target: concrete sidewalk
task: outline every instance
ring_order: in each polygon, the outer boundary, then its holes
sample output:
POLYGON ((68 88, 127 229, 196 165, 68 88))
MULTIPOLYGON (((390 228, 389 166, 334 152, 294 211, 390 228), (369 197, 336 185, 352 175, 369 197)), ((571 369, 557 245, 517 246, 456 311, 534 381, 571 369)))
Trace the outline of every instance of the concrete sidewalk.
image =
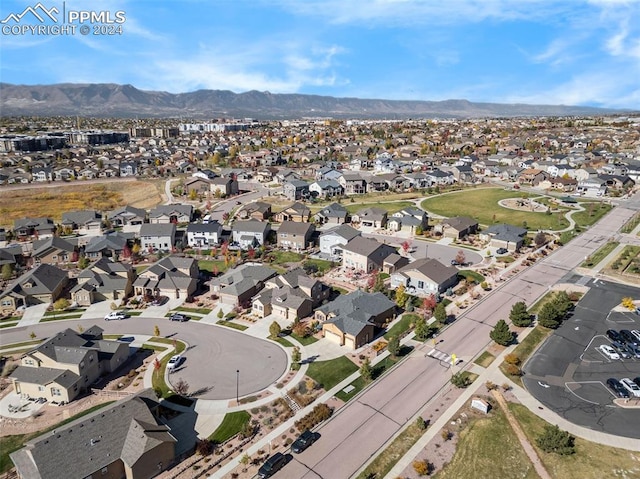
POLYGON ((16 326, 19 327, 27 326, 37 324, 39 323, 46 312, 49 305, 49 303, 45 303, 28 307, 25 310, 22 317, 16 326))

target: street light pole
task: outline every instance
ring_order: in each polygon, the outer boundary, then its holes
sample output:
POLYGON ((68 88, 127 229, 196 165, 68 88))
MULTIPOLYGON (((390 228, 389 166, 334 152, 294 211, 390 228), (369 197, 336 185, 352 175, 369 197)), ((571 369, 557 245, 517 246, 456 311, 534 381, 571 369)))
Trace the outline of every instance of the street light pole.
POLYGON ((236 382, 236 402, 238 406, 239 404, 239 369, 237 369, 236 372, 237 373, 236 376, 237 381, 236 382))

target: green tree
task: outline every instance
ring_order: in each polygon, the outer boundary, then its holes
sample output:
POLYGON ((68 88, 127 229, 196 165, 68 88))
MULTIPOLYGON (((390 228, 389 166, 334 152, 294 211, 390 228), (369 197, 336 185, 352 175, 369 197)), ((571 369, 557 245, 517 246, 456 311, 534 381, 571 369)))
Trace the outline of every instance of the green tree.
POLYGON ((440 302, 436 307, 433 314, 435 318, 438 322, 443 323, 446 321, 447 315, 446 308, 443 302, 440 302))
POLYGON ((542 246, 546 243, 546 234, 541 231, 539 232, 538 232, 534 238, 534 242, 536 246, 538 248, 542 246))
POLYGON ((558 311, 559 318, 561 321, 568 311, 573 307, 573 303, 571 301, 567 292, 565 291, 558 291, 552 301, 558 311))
POLYGON ((83 269, 87 268, 88 264, 89 266, 90 261, 84 255, 80 257, 78 261, 78 268, 83 269))
POLYGON ((438 328, 433 325, 427 324, 425 318, 419 317, 416 321, 414 327, 415 339, 420 341, 424 341, 434 334, 438 328))
POLYGON ((270 326, 269 329, 270 334, 270 338, 274 339, 278 337, 281 333, 282 330, 280 326, 277 321, 273 321, 270 326))
POLYGON ((409 295, 406 293, 406 289, 403 285, 399 285, 401 286, 398 286, 395 292, 395 296, 396 304, 400 307, 404 308, 408 299, 409 299, 409 295))
POLYGON ((297 346, 293 348, 291 355, 292 363, 296 364, 300 362, 301 358, 301 353, 299 347, 298 348, 297 346))
POLYGON ((468 387, 471 383, 471 381, 467 375, 461 372, 453 375, 450 380, 453 385, 459 388, 464 388, 468 387))
POLYGON ((509 327, 505 321, 501 319, 490 333, 490 338, 499 344, 505 346, 509 344, 513 341, 513 334, 509 327))
POLYGON ((2 267, 0 275, 2 279, 6 281, 12 278, 14 273, 13 265, 8 263, 5 263, 2 267))
POLYGON ((373 378, 373 371, 372 367, 368 358, 366 358, 363 362, 360 368, 360 374, 361 376, 365 382, 370 382, 373 378))
POLYGON ((400 345, 399 338, 395 336, 394 336, 389 339, 387 346, 387 349, 392 357, 395 358, 397 357, 400 351, 400 345))
POLYGON ((383 274, 382 272, 378 272, 377 276, 376 274, 375 282, 373 287, 373 291, 376 292, 382 292, 385 290, 384 279, 382 275, 383 274))
POLYGON ((532 318, 527 309, 525 302, 521 301, 514 304, 511 309, 509 317, 510 321, 517 327, 525 327, 530 326, 532 322, 532 318))
POLYGON ((69 307, 69 301, 65 298, 59 298, 53 305, 54 309, 59 311, 64 310, 69 307))
POLYGON ((538 323, 542 326, 551 329, 556 329, 560 325, 561 319, 560 321, 561 316, 554 302, 546 302, 541 308, 538 314, 538 323))
POLYGON ((536 438, 536 444, 544 451, 550 453, 555 453, 561 455, 570 455, 575 453, 575 446, 574 444, 575 438, 566 431, 561 430, 557 425, 546 425, 543 433, 536 438))

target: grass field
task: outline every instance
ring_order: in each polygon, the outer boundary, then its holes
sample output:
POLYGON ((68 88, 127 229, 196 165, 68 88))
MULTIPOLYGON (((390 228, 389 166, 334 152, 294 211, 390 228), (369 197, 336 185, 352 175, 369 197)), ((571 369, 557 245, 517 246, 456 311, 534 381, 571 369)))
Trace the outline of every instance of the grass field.
POLYGON ((224 273, 228 268, 224 260, 198 260, 198 266, 200 270, 207 271, 213 273, 215 267, 219 273, 224 273))
POLYGON ((312 362, 307 371, 307 375, 313 379, 326 390, 329 390, 341 381, 358 370, 358 367, 346 357, 342 356, 335 359, 327 361, 312 362))
POLYGON ((469 216, 474 218, 484 225, 491 225, 497 223, 507 223, 517 226, 522 226, 525 221, 529 229, 534 231, 540 229, 558 230, 568 227, 569 223, 561 213, 549 214, 514 210, 501 207, 497 202, 503 199, 529 197, 537 196, 496 188, 480 188, 466 190, 425 199, 421 204, 422 208, 430 212, 448 217, 461 216, 469 216))
MULTIPOLYGON (((548 329, 541 326, 536 326, 523 340, 514 350, 513 354, 517 355, 520 359, 521 364, 523 364, 531 354, 535 351, 539 344, 545 340, 551 333, 551 330, 548 329)), ((521 377, 509 375, 506 371, 507 363, 503 362, 500 366, 501 371, 512 380, 521 386, 522 386, 522 382, 521 377)))
POLYGON ((311 335, 304 337, 297 335, 293 333, 290 333, 290 337, 296 340, 304 346, 306 346, 314 343, 318 341, 318 339, 311 335))
POLYGON ((388 340, 393 337, 399 337, 405 332, 409 330, 411 323, 415 323, 419 316, 413 313, 405 313, 400 320, 393 325, 384 335, 384 338, 388 340))
POLYGON ((273 257, 272 264, 281 264, 279 265, 290 263, 295 263, 301 261, 304 257, 303 255, 298 253, 287 251, 273 251, 269 253, 269 257, 273 257))
POLYGON ((39 187, 24 189, 10 189, 0 192, 0 226, 13 227, 13 220, 25 217, 43 217, 43 210, 56 224, 61 221, 63 213, 69 211, 92 209, 100 211, 111 210, 126 204, 140 208, 148 208, 157 205, 161 200, 159 186, 165 182, 141 181, 114 181, 102 183, 91 183, 85 184, 81 181, 70 183, 60 183, 59 187, 53 188, 39 187))
POLYGON ((497 408, 492 410, 489 417, 474 420, 461 432, 454 457, 444 468, 433 477, 437 479, 466 479, 489 478, 517 478, 532 479, 539 478, 502 411, 497 408))
POLYGON ((378 200, 376 201, 372 201, 368 203, 354 203, 352 204, 345 202, 342 203, 349 212, 349 213, 353 214, 360 210, 364 208, 370 207, 374 207, 386 210, 390 214, 394 213, 410 206, 414 206, 414 202, 405 201, 383 202, 378 200))
MULTIPOLYGON (((566 479, 598 479, 607 477, 616 478, 640 478, 640 452, 634 452, 601 445, 578 438, 575 439, 575 454, 568 456, 563 456, 542 452, 535 444, 535 439, 544 429, 547 423, 520 404, 509 404, 509 408, 521 425, 525 433, 536 449, 542 461, 552 477, 566 479)), ((630 444, 633 439, 629 439, 630 444)))
POLYGON ((612 206, 601 202, 581 202, 580 205, 586 210, 573 213, 572 218, 578 227, 584 227, 592 225, 599 220, 612 209, 612 206))
POLYGON ((597 250, 594 254, 588 257, 589 258, 580 265, 583 267, 590 268, 597 265, 620 244, 617 242, 608 242, 597 250))
POLYGON ((215 323, 224 326, 241 331, 248 329, 248 326, 232 322, 232 321, 222 319, 218 321, 215 323))
POLYGON ((239 411, 226 414, 221 424, 208 439, 211 441, 219 444, 223 443, 241 431, 244 426, 250 419, 250 414, 245 411, 239 411))
POLYGON ((318 272, 324 274, 332 268, 332 265, 337 265, 336 263, 329 261, 318 259, 307 259, 302 265, 314 265, 318 268, 318 272))
POLYGON ((495 356, 489 352, 485 351, 473 362, 478 365, 485 368, 489 366, 495 359, 495 356))

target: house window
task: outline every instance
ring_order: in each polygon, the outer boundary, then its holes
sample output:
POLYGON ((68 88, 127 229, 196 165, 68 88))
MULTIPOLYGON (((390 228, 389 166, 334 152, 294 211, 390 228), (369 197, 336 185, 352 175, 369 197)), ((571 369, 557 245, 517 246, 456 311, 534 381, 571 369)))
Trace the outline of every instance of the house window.
POLYGON ((33 359, 26 359, 25 361, 25 365, 28 365, 33 366, 35 363, 33 359))
POLYGON ((2 306, 11 306, 12 303, 11 300, 3 300, 2 302, 2 306))
POLYGON ((54 396, 61 396, 62 394, 60 389, 55 387, 52 387, 51 390, 51 395, 54 396))
POLYGON ((418 281, 418 289, 424 289, 424 282, 422 281, 418 281))
POLYGON ((44 386, 38 386, 38 391, 43 392, 41 391, 45 391, 45 390, 44 386))

